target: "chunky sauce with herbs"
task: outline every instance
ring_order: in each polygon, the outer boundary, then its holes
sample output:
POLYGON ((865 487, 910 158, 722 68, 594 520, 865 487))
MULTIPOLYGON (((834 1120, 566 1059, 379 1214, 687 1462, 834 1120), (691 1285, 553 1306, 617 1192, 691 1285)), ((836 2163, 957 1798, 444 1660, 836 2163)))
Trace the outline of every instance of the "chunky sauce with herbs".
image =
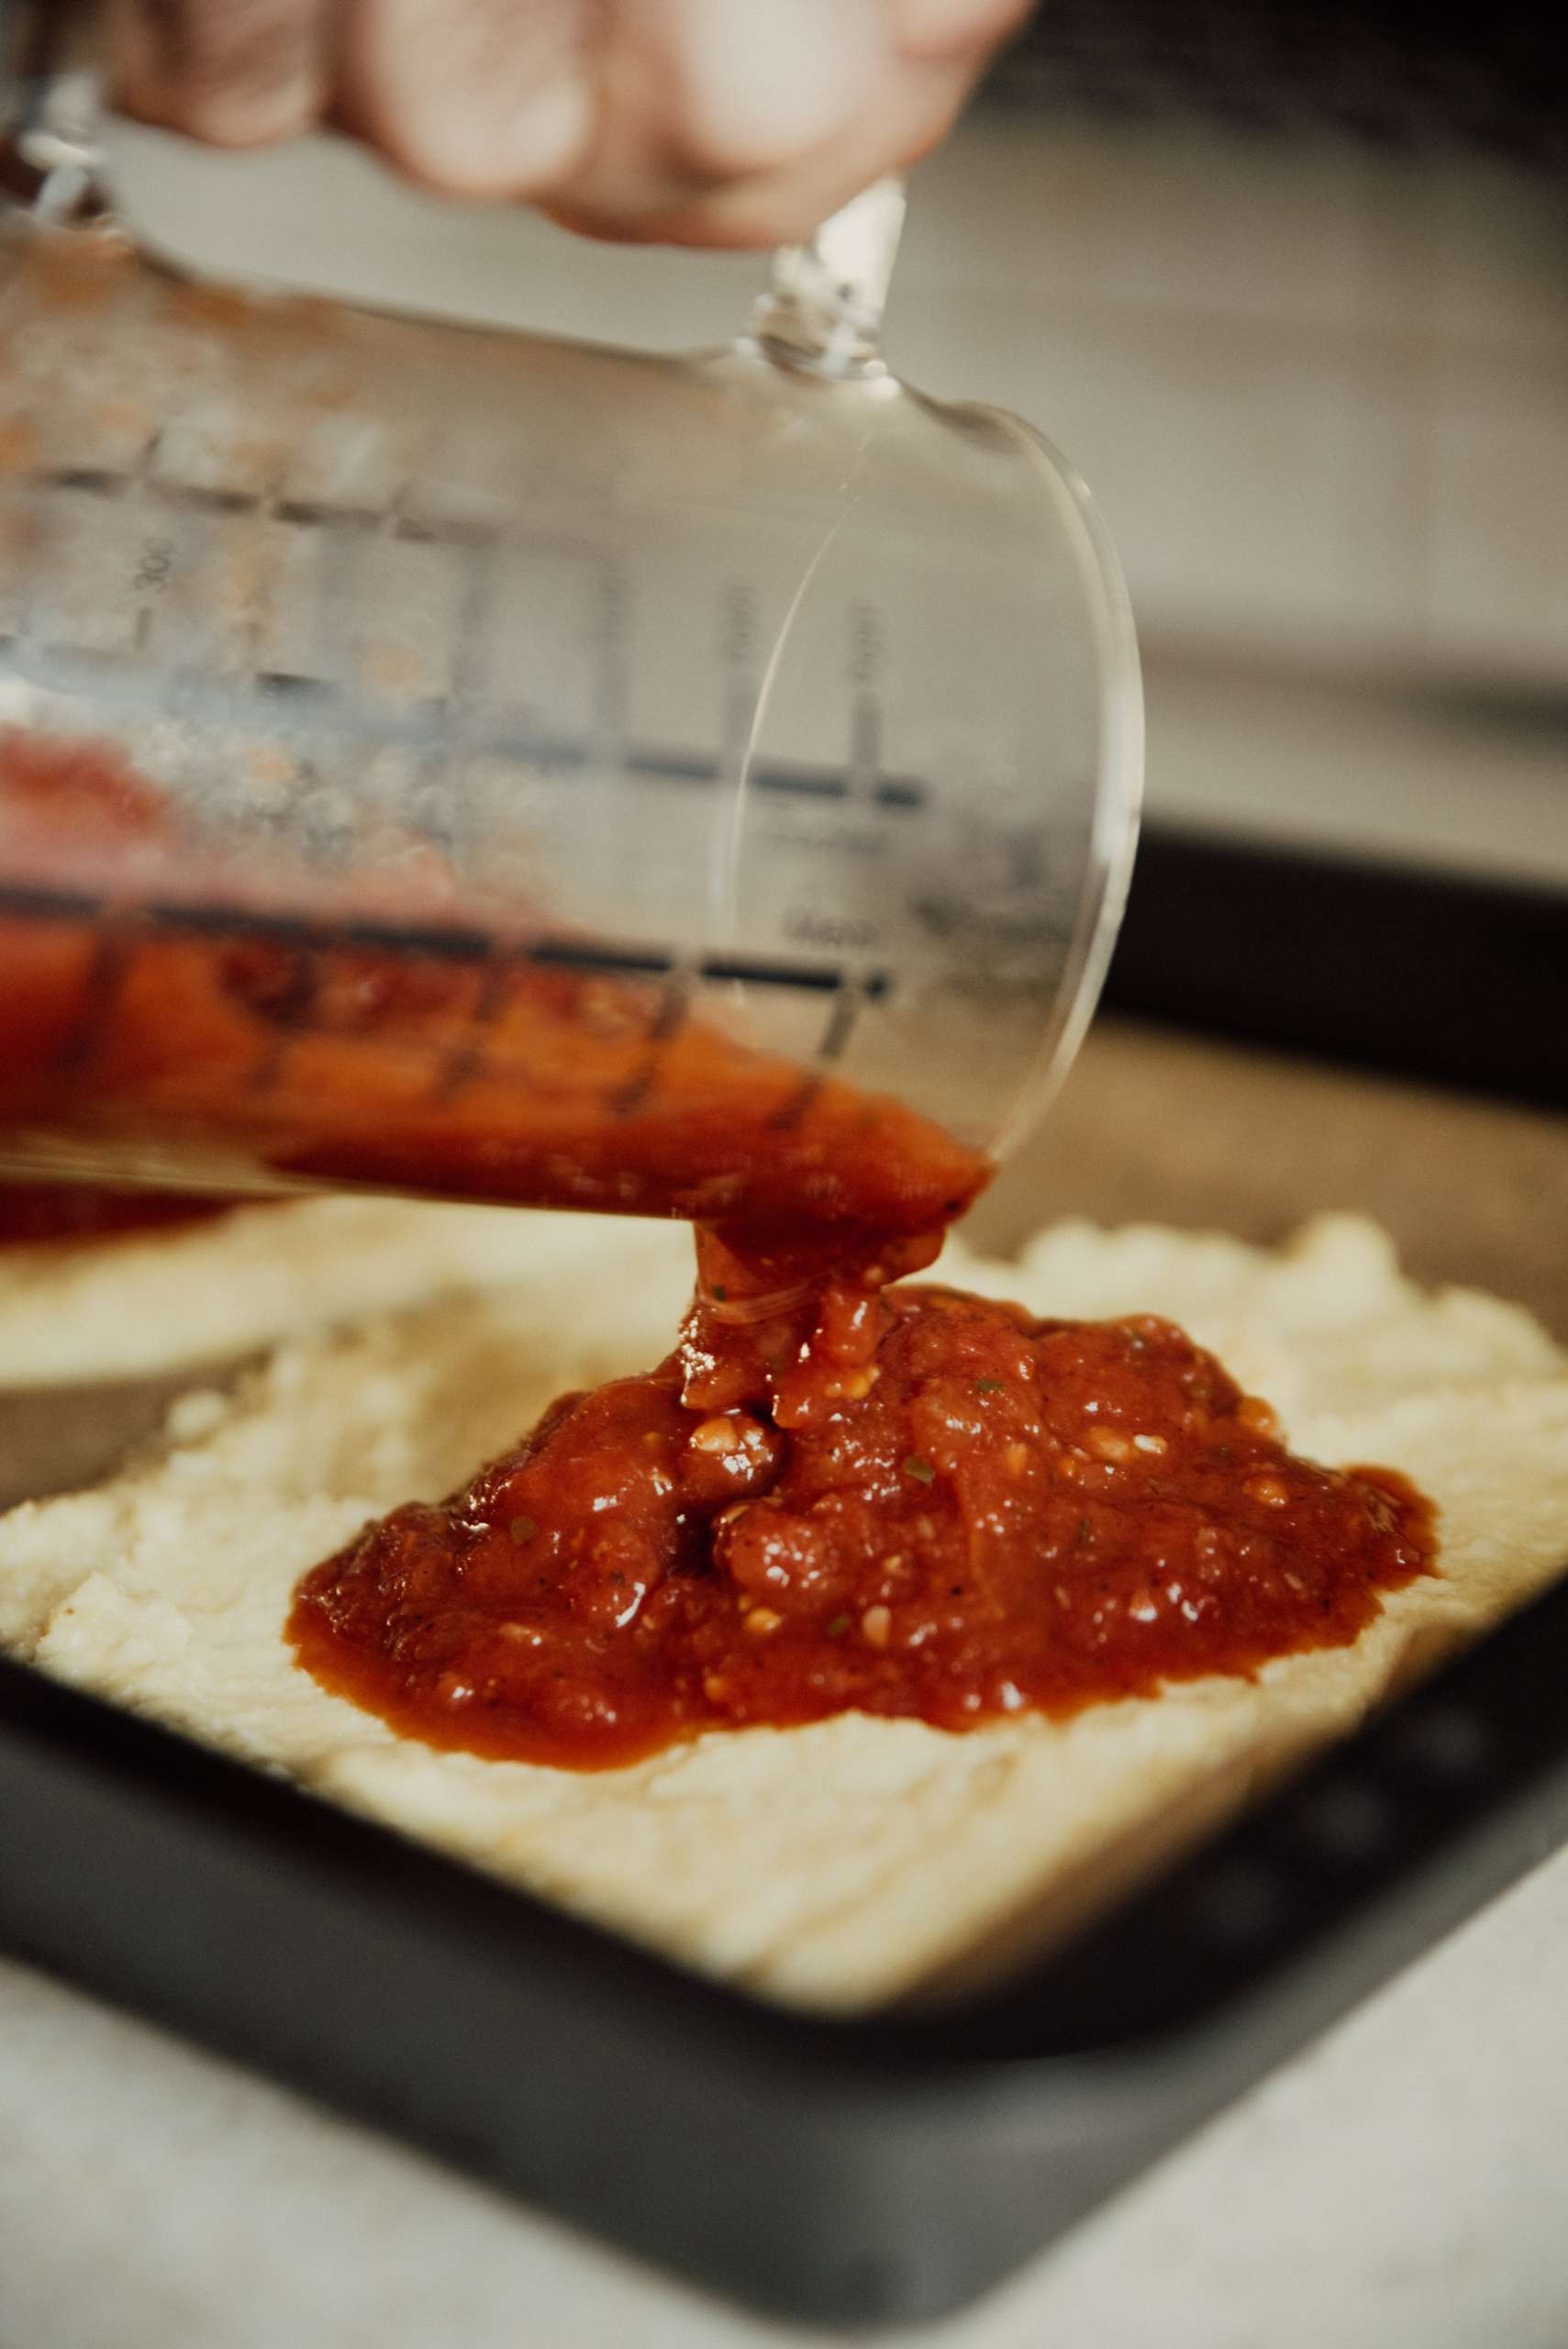
POLYGON ((1147 1317, 1101 1325, 1033 1320, 1019 1308, 932 1286, 882 1290, 840 1276, 787 1312, 734 1320, 731 1292, 695 1307, 675 1353, 652 1372, 557 1402, 532 1434, 447 1504, 401 1508, 302 1581, 288 1630, 300 1659, 326 1685, 428 1743, 576 1768, 622 1765, 703 1730, 800 1723, 853 1708, 959 1729, 1031 1708, 1055 1714, 1211 1672, 1248 1673, 1278 1653, 1351 1642, 1376 1612, 1379 1594, 1425 1571, 1433 1554, 1430 1512, 1408 1486, 1385 1471, 1330 1472, 1295 1458, 1278 1442, 1270 1415, 1173 1326, 1147 1317))

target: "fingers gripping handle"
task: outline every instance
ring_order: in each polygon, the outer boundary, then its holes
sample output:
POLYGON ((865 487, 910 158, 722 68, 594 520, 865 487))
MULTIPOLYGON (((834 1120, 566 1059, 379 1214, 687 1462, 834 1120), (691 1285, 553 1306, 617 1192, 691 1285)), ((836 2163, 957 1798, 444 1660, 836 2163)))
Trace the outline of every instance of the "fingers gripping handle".
MULTIPOLYGON (((103 221, 112 213, 102 175, 98 140, 98 85, 94 40, 95 9, 89 0, 0 0, 0 200, 55 223, 103 221)), ((891 175, 864 191, 829 218, 807 243, 783 248, 774 255, 771 283, 751 321, 755 339, 778 362, 833 376, 878 367, 881 323, 906 212, 903 180, 891 175)))
POLYGON ((0 0, 0 58, 5 65, 0 137, 0 197, 53 223, 98 221, 107 217, 110 206, 101 180, 98 144, 98 89, 92 51, 93 8, 71 0, 0 0))
MULTIPOLYGON (((54 223, 104 221, 112 210, 103 180, 98 142, 98 82, 93 40, 95 10, 89 0, 0 0, 0 199, 54 223)), ((881 325, 906 211, 903 179, 890 175, 862 193, 824 223, 810 241, 781 249, 774 256, 770 286, 755 311, 751 329, 758 342, 780 363, 834 376, 878 368, 881 325)))
POLYGON ((836 376, 878 367, 882 320, 905 217, 906 200, 903 180, 890 176, 873 184, 832 216, 808 242, 782 249, 774 255, 771 283, 753 317, 752 331, 758 342, 781 363, 836 376))

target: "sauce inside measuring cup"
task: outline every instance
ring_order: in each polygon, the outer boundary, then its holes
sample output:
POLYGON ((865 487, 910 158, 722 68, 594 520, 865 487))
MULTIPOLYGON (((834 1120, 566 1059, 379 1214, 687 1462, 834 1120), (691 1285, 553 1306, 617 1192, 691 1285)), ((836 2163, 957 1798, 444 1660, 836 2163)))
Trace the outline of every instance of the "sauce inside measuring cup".
POLYGON ((161 803, 114 752, 13 732, 0 740, 0 1137, 158 1152, 211 1179, 242 1171, 513 1203, 713 1220, 733 1214, 899 1235, 942 1227, 965 1207, 986 1177, 986 1161, 895 1101, 817 1079, 686 1014, 678 986, 532 959, 528 939, 497 931, 492 952, 452 953, 443 942, 455 901, 449 875, 412 843, 395 881, 351 898, 312 877, 203 848, 166 852, 161 803), (306 930, 277 919, 280 907, 310 918, 306 930))
POLYGON ((220 1197, 200 1197, 147 1190, 122 1190, 41 1184, 0 1184, 0 1250, 47 1245, 67 1248, 144 1236, 154 1231, 172 1231, 216 1220, 233 1211, 240 1201, 220 1197))

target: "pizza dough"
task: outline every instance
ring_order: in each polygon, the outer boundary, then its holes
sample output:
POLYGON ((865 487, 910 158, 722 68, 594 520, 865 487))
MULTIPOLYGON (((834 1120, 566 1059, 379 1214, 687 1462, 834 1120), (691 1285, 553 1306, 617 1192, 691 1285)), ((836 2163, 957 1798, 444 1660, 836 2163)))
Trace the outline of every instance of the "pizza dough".
POLYGON ((519 1432, 557 1392, 647 1364, 665 1351, 690 1279, 684 1230, 519 1215, 512 1278, 485 1294, 287 1346, 230 1397, 198 1391, 181 1399, 160 1451, 97 1491, 19 1508, 0 1520, 0 1641, 38 1664, 446 1848, 696 1965, 788 2001, 850 2009, 964 1976, 1066 1921, 1193 1835, 1568 1566, 1568 1364, 1522 1310, 1466 1292, 1424 1297, 1401 1277, 1383 1235, 1349 1218, 1318 1220, 1278 1255, 1218 1238, 1060 1225, 1013 1264, 976 1263, 951 1247, 942 1276, 1062 1316, 1156 1310, 1178 1320, 1280 1411, 1292 1447, 1330 1464, 1377 1463, 1407 1472, 1439 1505, 1440 1572, 1393 1594, 1355 1646, 1276 1660, 1253 1681, 1218 1676, 1091 1709, 1062 1723, 1022 1716, 955 1736, 913 1722, 849 1715, 802 1729, 713 1734, 628 1769, 584 1775, 428 1751, 323 1691, 295 1666, 281 1632, 295 1576, 394 1502, 449 1491, 519 1432))
POLYGON ((0 1246, 0 1396, 24 1389, 165 1375, 184 1367, 241 1358, 289 1335, 501 1280, 535 1262, 539 1245, 533 1221, 515 1210, 340 1196, 246 1205, 215 1220, 80 1241, 0 1246))

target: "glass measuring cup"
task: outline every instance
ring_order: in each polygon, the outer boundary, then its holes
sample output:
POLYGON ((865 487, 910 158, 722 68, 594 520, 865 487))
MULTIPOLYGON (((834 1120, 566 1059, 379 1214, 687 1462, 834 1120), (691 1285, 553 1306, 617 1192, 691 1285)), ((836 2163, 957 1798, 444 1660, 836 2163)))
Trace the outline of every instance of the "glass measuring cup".
POLYGON ((911 1224, 966 1194, 1044 1103, 1091 1011, 1126 888, 1141 763, 1136 651, 1116 561, 1081 486, 1030 429, 994 409, 932 404, 884 370, 875 339, 903 207, 899 189, 875 188, 776 267, 750 329, 727 349, 673 361, 198 284, 138 249, 101 192, 81 83, 36 84, 6 161, 0 237, 0 1173, 246 1186, 305 1179, 694 1215, 795 1207, 911 1224))

